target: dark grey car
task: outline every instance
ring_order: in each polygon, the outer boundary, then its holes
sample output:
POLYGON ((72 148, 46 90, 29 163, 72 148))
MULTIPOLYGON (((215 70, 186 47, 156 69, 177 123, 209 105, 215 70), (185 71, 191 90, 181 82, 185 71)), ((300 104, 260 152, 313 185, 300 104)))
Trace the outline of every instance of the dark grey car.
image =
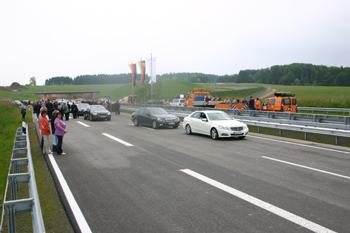
POLYGON ((180 123, 180 119, 176 116, 168 113, 167 111, 162 108, 141 108, 132 114, 131 119, 135 126, 142 125, 149 125, 153 127, 153 128, 157 128, 161 126, 170 126, 174 128, 178 127, 180 123))
POLYGON ((111 115, 109 111, 105 109, 105 107, 101 105, 90 105, 84 113, 84 119, 90 119, 91 121, 96 120, 106 120, 110 121, 111 119, 111 115))

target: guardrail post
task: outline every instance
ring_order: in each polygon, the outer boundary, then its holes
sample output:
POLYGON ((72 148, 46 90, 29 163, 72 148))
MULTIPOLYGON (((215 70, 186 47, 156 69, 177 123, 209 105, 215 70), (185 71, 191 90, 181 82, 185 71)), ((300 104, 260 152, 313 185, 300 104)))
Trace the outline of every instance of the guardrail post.
POLYGON ((309 133, 305 132, 305 140, 307 140, 308 136, 308 134, 309 133))
POLYGON ((338 145, 339 143, 339 137, 337 135, 335 138, 335 144, 338 145))
POLYGON ((9 218, 8 225, 8 232, 10 233, 14 233, 16 232, 15 215, 15 206, 13 205, 9 205, 5 207, 8 213, 8 220, 9 218))
POLYGON ((282 136, 282 129, 279 129, 279 136, 282 136))

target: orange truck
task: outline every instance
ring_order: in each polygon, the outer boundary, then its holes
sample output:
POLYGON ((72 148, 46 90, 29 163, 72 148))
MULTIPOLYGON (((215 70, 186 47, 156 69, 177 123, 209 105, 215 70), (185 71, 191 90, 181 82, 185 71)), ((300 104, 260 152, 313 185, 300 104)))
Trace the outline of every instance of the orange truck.
MULTIPOLYGON (((275 92, 273 97, 267 98, 265 99, 263 103, 256 108, 256 110, 264 111, 283 112, 287 112, 296 113, 297 111, 297 101, 295 97, 295 94, 291 94, 290 92, 275 92)), ((238 104, 217 104, 216 103, 215 108, 229 109, 238 109, 249 110, 249 108, 248 104, 244 104, 240 103, 238 104)))
POLYGON ((220 98, 214 97, 212 97, 211 93, 207 91, 205 91, 205 88, 194 88, 192 92, 187 93, 185 103, 184 101, 185 106, 190 107, 215 107, 216 104, 220 104, 224 102, 219 100, 221 99, 220 98))
POLYGON ((270 111, 287 112, 296 113, 297 111, 297 101, 295 97, 295 94, 291 94, 290 92, 275 92, 273 97, 268 98, 264 100, 264 102, 259 106, 259 110, 262 111, 270 111))
POLYGON ((131 103, 135 104, 133 103, 137 104, 137 96, 135 95, 128 95, 130 96, 126 96, 118 103, 131 103))

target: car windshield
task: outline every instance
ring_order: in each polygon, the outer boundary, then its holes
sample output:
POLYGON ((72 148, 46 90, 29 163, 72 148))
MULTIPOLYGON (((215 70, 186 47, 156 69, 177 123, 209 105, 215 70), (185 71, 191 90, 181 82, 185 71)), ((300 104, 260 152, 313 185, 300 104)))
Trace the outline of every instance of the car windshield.
POLYGON ((104 111, 107 110, 103 107, 105 106, 100 106, 98 105, 96 106, 91 106, 91 110, 94 111, 104 111))
POLYGON ((226 113, 222 112, 217 112, 213 113, 207 113, 208 116, 210 120, 232 120, 232 117, 226 113))
POLYGON ((168 112, 161 108, 157 109, 150 109, 151 114, 154 115, 164 115, 168 114, 168 112))

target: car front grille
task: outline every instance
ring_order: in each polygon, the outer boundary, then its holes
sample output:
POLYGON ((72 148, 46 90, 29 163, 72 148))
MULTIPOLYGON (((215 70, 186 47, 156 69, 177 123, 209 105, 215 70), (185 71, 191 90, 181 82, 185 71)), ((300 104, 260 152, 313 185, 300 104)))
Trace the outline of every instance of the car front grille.
POLYGON ((243 130, 243 127, 231 127, 229 128, 233 131, 239 131, 243 130))
POLYGON ((165 119, 165 121, 169 123, 176 122, 176 119, 174 118, 172 119, 165 119))

